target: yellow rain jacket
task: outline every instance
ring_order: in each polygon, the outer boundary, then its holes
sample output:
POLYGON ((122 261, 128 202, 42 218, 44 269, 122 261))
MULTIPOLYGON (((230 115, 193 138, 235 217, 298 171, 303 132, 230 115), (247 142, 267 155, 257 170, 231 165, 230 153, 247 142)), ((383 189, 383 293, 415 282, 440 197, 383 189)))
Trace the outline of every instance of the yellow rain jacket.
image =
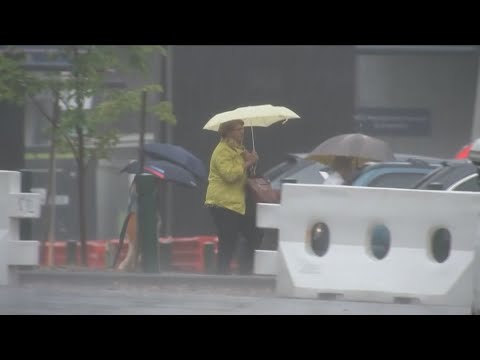
POLYGON ((245 186, 247 177, 244 167, 245 161, 242 155, 244 148, 236 146, 228 139, 222 139, 213 151, 210 163, 210 168, 208 180, 209 183, 207 188, 205 204, 226 208, 241 214, 245 214, 245 186))

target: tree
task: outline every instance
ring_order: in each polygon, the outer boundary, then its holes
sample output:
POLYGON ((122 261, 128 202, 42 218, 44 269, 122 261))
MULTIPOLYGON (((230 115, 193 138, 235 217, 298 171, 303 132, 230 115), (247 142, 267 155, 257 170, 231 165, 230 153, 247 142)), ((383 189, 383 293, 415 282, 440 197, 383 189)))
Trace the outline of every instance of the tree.
MULTIPOLYGON (((76 162, 79 200, 78 207, 82 264, 87 265, 86 238, 85 193, 85 173, 90 160, 108 158, 109 152, 119 140, 119 135, 114 123, 120 120, 121 116, 130 113, 134 114, 140 110, 142 92, 163 92, 162 87, 158 84, 150 84, 134 89, 125 89, 111 88, 105 80, 109 74, 133 72, 148 75, 148 63, 156 53, 166 56, 166 50, 160 46, 86 46, 72 45, 55 47, 48 54, 52 61, 61 60, 68 65, 68 71, 33 71, 25 67, 25 53, 20 47, 7 47, 0 55, 0 100, 12 101, 20 104, 29 98, 39 108, 50 125, 53 136, 51 157, 57 147, 59 151, 71 151, 76 162), (53 116, 35 101, 35 96, 44 90, 52 94, 54 105, 53 116), (92 98, 96 99, 94 106, 86 106, 92 98)), ((150 106, 146 110, 160 120, 173 124, 176 122, 171 103, 163 101, 150 106)))

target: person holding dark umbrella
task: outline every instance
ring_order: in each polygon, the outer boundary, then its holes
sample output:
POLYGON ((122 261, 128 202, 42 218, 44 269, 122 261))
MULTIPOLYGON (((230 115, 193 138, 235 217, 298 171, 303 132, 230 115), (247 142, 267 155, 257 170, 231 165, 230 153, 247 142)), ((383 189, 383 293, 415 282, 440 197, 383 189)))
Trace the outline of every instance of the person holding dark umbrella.
POLYGON ((153 160, 164 160, 180 166, 192 173, 197 179, 203 182, 207 177, 207 173, 203 162, 193 154, 181 146, 165 143, 150 143, 144 145, 144 152, 153 160))
MULTIPOLYGON (((135 182, 133 181, 130 187, 129 201, 128 203, 127 216, 124 222, 120 237, 120 248, 113 262, 113 267, 115 267, 123 242, 123 238, 126 234, 128 237, 129 245, 126 257, 117 268, 123 271, 132 271, 136 270, 138 263, 138 255, 139 245, 137 239, 137 193, 135 187, 135 182)), ((164 160, 148 160, 144 165, 143 171, 155 175, 157 186, 162 182, 170 182, 188 188, 197 188, 196 178, 191 172, 180 166, 164 160)), ((140 165, 137 160, 133 160, 126 165, 120 172, 126 172, 132 174, 136 174, 140 172, 140 165)), ((161 218, 159 213, 157 213, 157 234, 161 223, 161 218)), ((158 187, 155 193, 156 198, 158 195, 158 187)))
POLYGON ((123 260, 118 266, 118 270, 125 271, 132 271, 136 270, 138 263, 138 251, 137 232, 137 194, 135 186, 135 182, 132 180, 130 187, 128 204, 127 213, 127 219, 126 234, 128 238, 129 245, 126 256, 123 260))

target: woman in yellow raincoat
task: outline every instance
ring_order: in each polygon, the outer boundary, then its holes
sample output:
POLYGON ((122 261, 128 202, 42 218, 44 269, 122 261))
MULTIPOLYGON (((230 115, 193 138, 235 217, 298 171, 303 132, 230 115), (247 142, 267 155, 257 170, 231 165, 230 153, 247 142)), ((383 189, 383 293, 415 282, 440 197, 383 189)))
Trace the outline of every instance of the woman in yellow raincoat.
POLYGON ((241 273, 248 273, 252 271, 256 231, 255 224, 248 220, 246 214, 246 182, 248 169, 258 161, 258 156, 255 151, 249 152, 243 147, 244 125, 243 120, 234 120, 221 124, 219 132, 221 138, 211 157, 205 205, 209 208, 218 232, 217 272, 222 275, 231 273, 230 265, 240 233, 243 234, 247 242, 248 254, 244 257, 239 259, 239 269, 241 273))

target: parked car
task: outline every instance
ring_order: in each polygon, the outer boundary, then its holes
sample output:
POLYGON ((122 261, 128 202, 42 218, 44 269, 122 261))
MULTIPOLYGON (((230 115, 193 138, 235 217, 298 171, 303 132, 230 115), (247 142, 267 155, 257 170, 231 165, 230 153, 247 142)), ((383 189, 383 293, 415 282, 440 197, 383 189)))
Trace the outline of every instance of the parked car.
POLYGON ((406 161, 391 162, 377 163, 368 165, 362 168, 353 180, 351 185, 356 186, 378 187, 395 188, 410 188, 420 179, 440 166, 442 164, 410 159, 406 161))
POLYGON ((414 184, 413 188, 418 189, 434 190, 457 191, 472 191, 476 192, 480 191, 480 186, 478 180, 478 167, 476 166, 468 160, 452 160, 447 162, 446 162, 440 167, 424 177, 414 184))
MULTIPOLYGON (((407 154, 396 154, 398 161, 385 162, 379 163, 368 163, 359 170, 354 177, 352 182, 352 186, 382 187, 393 188, 410 188, 423 177, 429 173, 442 166, 445 159, 418 156, 407 154)), ((268 171, 264 175, 271 183, 273 189, 280 192, 282 182, 293 182, 305 184, 322 184, 332 171, 329 167, 318 162, 305 159, 306 154, 290 154, 285 161, 268 171)), ((262 249, 276 249, 278 240, 278 230, 274 229, 264 229, 264 236, 262 244, 262 249)))
MULTIPOLYGON (((398 188, 408 188, 412 186, 415 181, 420 179, 425 175, 446 161, 445 159, 412 155, 410 154, 396 154, 397 161, 378 163, 369 163, 362 167, 354 176, 352 185, 359 186, 391 187, 398 188)), ((311 160, 306 159, 307 154, 288 154, 286 160, 268 170, 263 176, 270 181, 272 188, 280 192, 282 182, 292 182, 306 184, 322 184, 334 171, 324 164, 311 160)))

